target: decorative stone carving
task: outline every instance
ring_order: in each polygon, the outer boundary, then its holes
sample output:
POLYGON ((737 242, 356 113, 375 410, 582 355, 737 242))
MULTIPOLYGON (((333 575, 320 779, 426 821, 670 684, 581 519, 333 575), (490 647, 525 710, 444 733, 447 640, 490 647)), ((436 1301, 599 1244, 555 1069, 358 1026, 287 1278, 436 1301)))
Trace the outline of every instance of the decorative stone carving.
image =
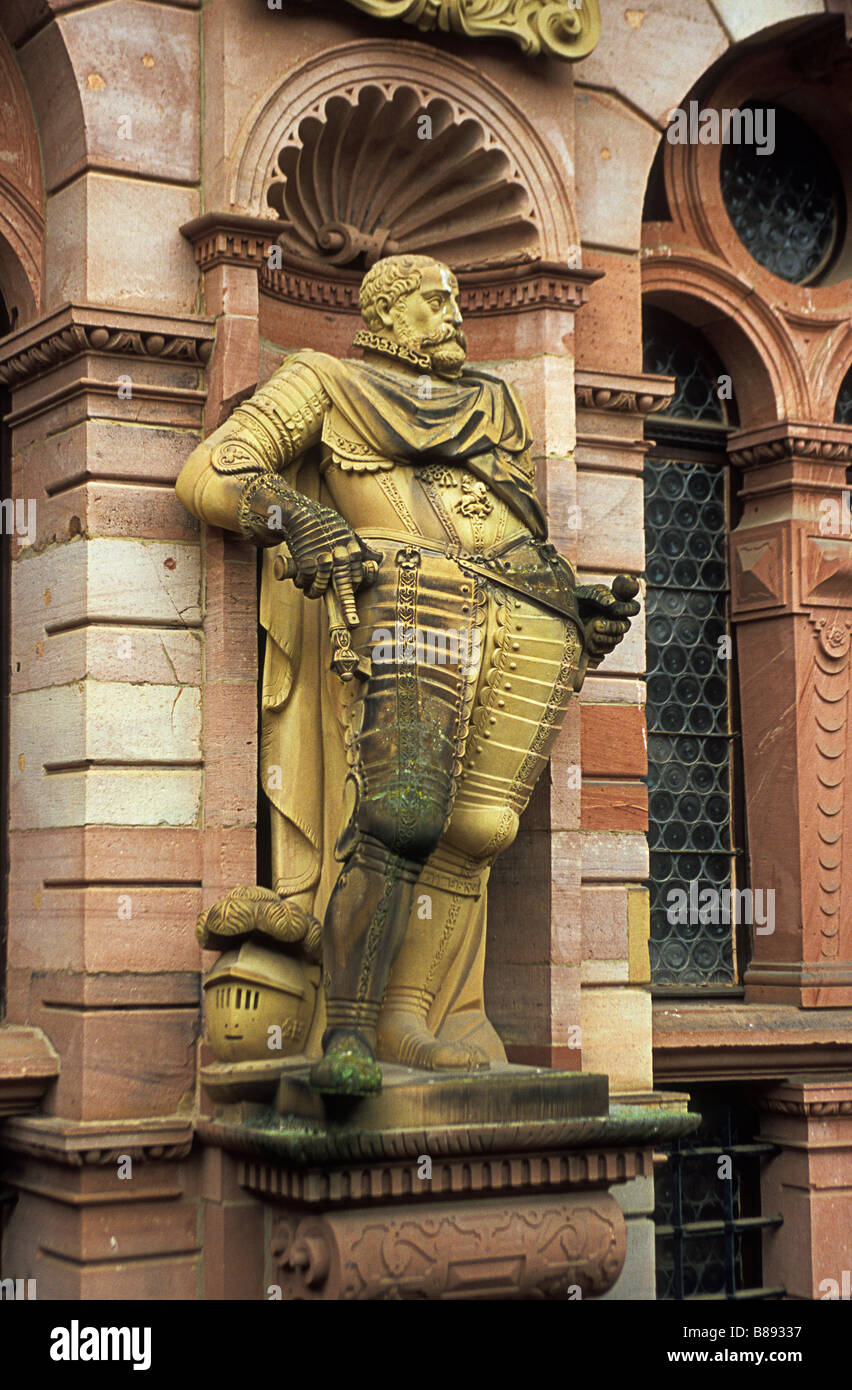
POLYGON ((578 1287, 584 1297, 607 1292, 621 1273, 626 1252, 626 1226, 616 1201, 607 1194, 587 1193, 577 1197, 517 1198, 510 1205, 499 1201, 460 1202, 380 1211, 334 1212, 305 1217, 293 1231, 292 1218, 286 1218, 272 1231, 271 1252, 276 1277, 285 1299, 340 1300, 498 1298, 565 1298, 570 1284, 578 1287))
POLYGON ((380 20, 399 20, 427 31, 454 32, 470 38, 499 38, 512 40, 526 56, 547 55, 574 62, 588 55, 597 44, 601 30, 598 0, 512 0, 348 0, 354 7, 380 20))
POLYGON ((30 328, 9 336, 5 341, 0 359, 0 384, 13 387, 83 353, 92 352, 182 362, 203 366, 209 359, 212 349, 212 331, 193 319, 192 329, 176 320, 167 320, 130 311, 106 311, 69 305, 30 328))
POLYGON ((410 86, 398 86, 391 91, 369 84, 353 94, 330 96, 321 115, 305 116, 277 156, 277 177, 268 187, 267 200, 284 224, 279 243, 292 254, 337 265, 370 265, 382 256, 412 251, 432 253, 457 269, 535 259, 538 253, 538 235, 531 200, 507 154, 474 116, 463 116, 443 98, 426 101, 410 86))
MULTIPOLYGON (((356 108, 362 91, 378 91, 387 103, 401 87, 414 93, 423 112, 449 109, 453 126, 469 130, 473 121, 484 131, 485 148, 505 154, 511 183, 518 183, 528 194, 531 209, 530 220, 538 232, 538 253, 545 261, 570 265, 579 262, 580 236, 565 167, 533 121, 495 81, 457 57, 416 42, 365 39, 330 49, 306 62, 263 96, 245 121, 246 140, 236 147, 229 188, 230 209, 258 218, 269 214, 269 186, 280 179, 279 157, 282 150, 302 143, 298 132, 306 119, 324 126, 334 101, 356 108)), ((386 148, 379 156, 382 172, 389 168, 386 148)), ((434 140, 422 142, 434 152, 434 140)))

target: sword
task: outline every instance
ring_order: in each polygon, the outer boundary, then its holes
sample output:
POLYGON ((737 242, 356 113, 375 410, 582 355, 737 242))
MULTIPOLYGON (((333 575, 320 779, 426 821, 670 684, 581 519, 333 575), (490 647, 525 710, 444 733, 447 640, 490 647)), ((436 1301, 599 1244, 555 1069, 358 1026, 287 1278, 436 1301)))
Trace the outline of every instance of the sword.
MULTIPOLYGON (((332 652, 331 667, 343 682, 348 682, 356 676, 367 680, 371 673, 369 658, 360 658, 351 645, 350 628, 359 625, 354 593, 348 566, 340 563, 348 559, 345 547, 336 547, 332 553, 333 563, 338 566, 336 580, 332 579, 324 593, 332 652)), ((278 554, 273 561, 273 577, 279 581, 296 578, 297 566, 292 556, 278 554)), ((378 574, 378 561, 366 559, 363 563, 365 584, 373 584, 378 574)))

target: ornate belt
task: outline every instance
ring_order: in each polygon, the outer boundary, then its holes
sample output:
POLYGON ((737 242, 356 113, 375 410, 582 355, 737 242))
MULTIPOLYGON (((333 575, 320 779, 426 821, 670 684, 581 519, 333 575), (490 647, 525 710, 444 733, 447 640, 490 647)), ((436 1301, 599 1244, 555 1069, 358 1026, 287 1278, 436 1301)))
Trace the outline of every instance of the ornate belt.
POLYGON ((372 546, 389 541, 403 545, 427 555, 431 554, 455 561, 463 572, 494 582, 574 622, 582 635, 585 631, 577 609, 574 575, 567 562, 561 560, 553 547, 528 535, 515 536, 489 554, 469 551, 459 543, 438 543, 409 534, 376 528, 358 533, 363 541, 372 546))

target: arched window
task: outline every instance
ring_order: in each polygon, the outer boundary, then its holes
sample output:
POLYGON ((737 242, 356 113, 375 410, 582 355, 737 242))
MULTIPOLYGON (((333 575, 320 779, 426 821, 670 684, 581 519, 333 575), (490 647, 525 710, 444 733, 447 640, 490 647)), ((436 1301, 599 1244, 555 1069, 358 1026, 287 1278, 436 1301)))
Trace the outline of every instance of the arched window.
POLYGON ((651 971, 653 984, 679 990, 735 987, 744 967, 730 890, 743 887, 744 859, 739 831, 736 711, 733 637, 729 616, 727 541, 734 504, 724 438, 735 419, 729 381, 708 345, 682 321, 658 309, 648 309, 644 322, 644 371, 676 378, 676 392, 669 408, 649 420, 648 433, 654 440, 645 461, 646 613, 647 702, 650 826, 651 971))

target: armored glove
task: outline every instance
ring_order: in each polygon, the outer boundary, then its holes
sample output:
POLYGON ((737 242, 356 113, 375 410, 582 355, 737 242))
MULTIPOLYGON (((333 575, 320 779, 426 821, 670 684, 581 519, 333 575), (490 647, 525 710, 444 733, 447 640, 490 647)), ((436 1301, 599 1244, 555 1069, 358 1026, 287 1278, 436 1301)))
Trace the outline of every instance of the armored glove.
POLYGON ((615 577, 611 589, 604 585, 582 585, 577 587, 575 592, 580 616, 585 626, 587 647, 591 655, 590 666, 595 666, 622 641, 630 626, 630 619, 639 613, 640 605, 633 599, 639 588, 637 581, 628 575, 620 574, 615 577))
POLYGON ((293 581, 310 599, 324 595, 331 584, 341 602, 349 626, 357 626, 358 620, 353 594, 365 580, 364 561, 380 561, 381 557, 365 546, 343 517, 333 509, 309 498, 288 486, 278 477, 267 473, 251 479, 242 492, 238 509, 238 519, 243 534, 260 546, 267 547, 286 543, 295 565, 293 581))

